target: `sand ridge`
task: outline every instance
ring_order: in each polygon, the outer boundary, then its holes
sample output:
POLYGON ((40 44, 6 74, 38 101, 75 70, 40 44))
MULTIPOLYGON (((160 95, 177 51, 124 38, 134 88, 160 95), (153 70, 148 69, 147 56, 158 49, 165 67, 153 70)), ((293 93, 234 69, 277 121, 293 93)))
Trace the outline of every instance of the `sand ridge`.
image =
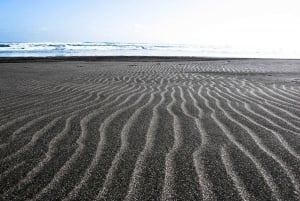
POLYGON ((300 200, 300 81, 300 60, 259 60, 243 59, 195 60, 178 58, 171 60, 153 58, 146 61, 125 59, 93 60, 81 60, 73 61, 71 57, 65 61, 45 59, 0 63, 0 192, 2 200, 192 200, 300 200))

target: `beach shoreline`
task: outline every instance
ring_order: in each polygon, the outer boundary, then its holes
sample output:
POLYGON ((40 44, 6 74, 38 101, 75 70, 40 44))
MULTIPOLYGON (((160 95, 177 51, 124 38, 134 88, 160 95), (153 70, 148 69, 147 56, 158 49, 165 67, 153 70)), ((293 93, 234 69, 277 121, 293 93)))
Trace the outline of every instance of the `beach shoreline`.
POLYGON ((220 57, 199 57, 189 56, 191 57, 183 56, 55 56, 53 57, 0 57, 0 63, 11 63, 34 62, 52 62, 75 61, 84 61, 91 62, 96 61, 94 62, 101 61, 113 61, 144 62, 174 62, 197 61, 214 61, 235 60, 259 60, 264 61, 268 60, 273 61, 280 60, 284 61, 284 60, 288 61, 299 60, 299 59, 265 58, 248 58, 220 57))

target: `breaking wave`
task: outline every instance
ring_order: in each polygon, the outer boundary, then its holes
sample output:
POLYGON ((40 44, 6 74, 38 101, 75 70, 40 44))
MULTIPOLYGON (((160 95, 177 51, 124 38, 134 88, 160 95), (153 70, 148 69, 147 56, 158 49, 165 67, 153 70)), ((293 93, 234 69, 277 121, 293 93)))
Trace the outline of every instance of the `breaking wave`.
POLYGON ((261 49, 255 48, 241 48, 226 46, 203 46, 195 45, 173 44, 159 44, 137 43, 125 43, 103 42, 82 42, 80 43, 0 43, 0 57, 40 57, 63 56, 183 56, 218 57, 235 57, 258 58, 300 58, 300 52, 295 50, 284 50, 279 48, 275 50, 266 48, 261 49))

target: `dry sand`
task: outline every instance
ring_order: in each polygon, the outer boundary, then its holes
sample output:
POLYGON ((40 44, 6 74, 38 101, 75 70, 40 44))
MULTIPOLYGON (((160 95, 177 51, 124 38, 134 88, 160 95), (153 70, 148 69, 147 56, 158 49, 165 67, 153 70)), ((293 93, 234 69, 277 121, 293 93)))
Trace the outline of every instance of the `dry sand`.
POLYGON ((2 200, 183 200, 300 200, 300 60, 234 60, 228 59, 214 60, 178 58, 128 58, 78 59, 73 62, 71 57, 67 62, 62 59, 1 59, 0 64, 0 191, 2 200))

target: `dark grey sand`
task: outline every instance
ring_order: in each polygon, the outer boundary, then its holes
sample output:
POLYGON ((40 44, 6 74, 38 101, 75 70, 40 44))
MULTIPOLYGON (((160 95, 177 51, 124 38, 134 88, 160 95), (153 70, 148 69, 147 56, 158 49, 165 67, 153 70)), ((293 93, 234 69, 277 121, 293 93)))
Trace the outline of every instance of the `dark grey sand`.
POLYGON ((1 200, 172 200, 300 200, 300 60, 249 60, 178 58, 114 58, 68 58, 28 59, 0 59, 0 186, 1 200))

